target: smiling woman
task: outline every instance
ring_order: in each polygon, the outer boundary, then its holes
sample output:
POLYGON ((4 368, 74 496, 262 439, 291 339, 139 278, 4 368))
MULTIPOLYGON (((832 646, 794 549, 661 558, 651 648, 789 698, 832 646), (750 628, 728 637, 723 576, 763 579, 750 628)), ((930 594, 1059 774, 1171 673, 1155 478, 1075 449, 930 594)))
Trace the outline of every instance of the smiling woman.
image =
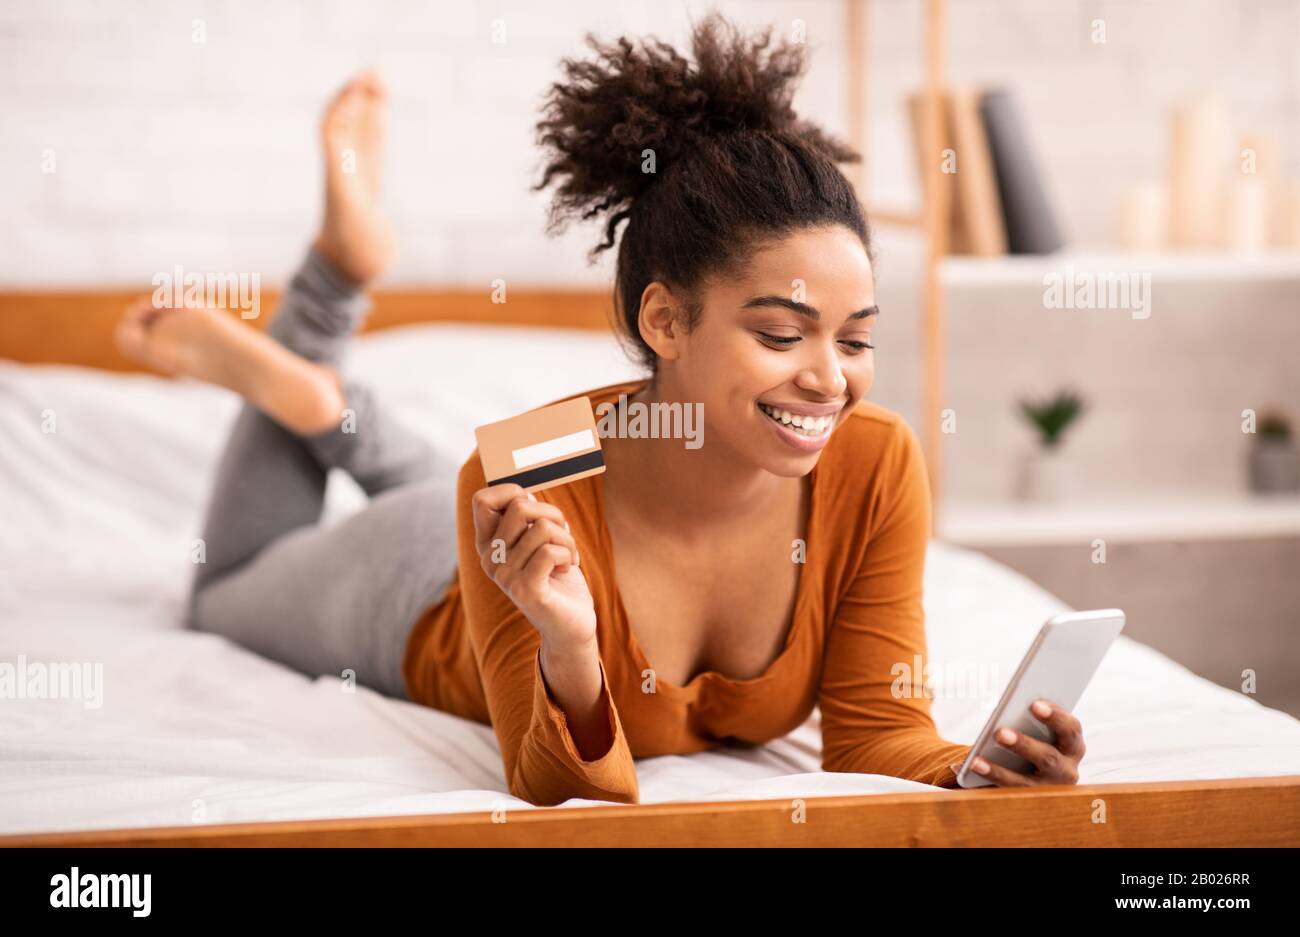
MULTIPOLYGON (((875 379, 871 328, 877 316, 870 239, 863 209, 837 164, 855 154, 794 114, 791 101, 804 64, 802 47, 744 35, 715 15, 696 28, 690 60, 660 40, 592 42, 595 58, 565 61, 538 128, 548 161, 539 189, 553 188, 551 228, 603 216, 605 234, 592 255, 618 245, 615 287, 618 325, 629 350, 649 371, 648 379, 584 392, 598 408, 698 407, 708 443, 692 450, 642 433, 605 439, 605 473, 532 494, 514 485, 486 485, 476 452, 464 463, 458 482, 459 580, 412 632, 405 674, 414 699, 439 708, 454 706, 461 686, 473 686, 499 737, 511 792, 536 804, 553 804, 575 797, 632 802, 639 798, 634 758, 772 740, 789 732, 821 706, 824 770, 886 774, 949 787, 967 748, 939 737, 924 693, 893 693, 896 665, 926 658, 921 582, 931 518, 927 477, 917 438, 897 415, 863 400, 875 379), (454 660, 473 660, 474 673, 458 674, 454 660)), ((1036 776, 999 779, 1013 783, 1071 782, 1077 756, 1053 753, 1036 776)))
MULTIPOLYGON (((377 189, 387 91, 377 75, 364 72, 339 91, 323 120, 327 183, 323 227, 264 334, 212 309, 133 307, 117 334, 123 353, 154 367, 227 387, 245 397, 215 477, 189 609, 190 624, 311 674, 347 674, 381 692, 493 725, 511 793, 539 806, 579 798, 636 803, 640 796, 634 758, 782 738, 821 707, 822 767, 952 786, 967 748, 939 737, 924 693, 895 694, 897 664, 925 666, 926 646, 921 584, 932 513, 926 471, 915 435, 897 415, 864 400, 874 381, 875 286, 867 224, 853 189, 836 165, 853 154, 796 116, 790 103, 804 63, 801 47, 742 34, 715 16, 695 29, 691 59, 658 41, 594 44, 596 59, 565 61, 538 128, 548 163, 541 187, 555 187, 552 222, 607 216, 599 250, 617 245, 616 291, 624 337, 650 377, 568 396, 629 413, 690 413, 695 447, 660 434, 621 433, 603 440, 604 471, 531 493, 503 480, 576 450, 508 448, 510 467, 489 486, 477 450, 457 473, 345 367, 347 345, 368 311, 363 287, 390 263, 395 248, 377 189), (328 474, 348 473, 372 500, 333 526, 320 523, 328 474), (346 173, 337 157, 357 152, 366 172, 346 173)), ((1070 782, 1083 745, 1075 724, 1061 753, 1019 752, 1041 769, 1035 776, 990 776, 996 783, 1070 782)))

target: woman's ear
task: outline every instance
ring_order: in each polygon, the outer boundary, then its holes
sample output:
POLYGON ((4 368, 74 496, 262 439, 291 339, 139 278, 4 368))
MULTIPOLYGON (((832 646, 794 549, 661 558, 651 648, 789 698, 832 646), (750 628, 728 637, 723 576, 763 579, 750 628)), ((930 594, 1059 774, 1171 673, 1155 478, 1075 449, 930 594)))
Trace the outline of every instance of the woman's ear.
POLYGON ((666 284, 656 281, 648 284, 642 294, 638 320, 638 326, 642 338, 660 359, 675 360, 680 356, 679 344, 684 334, 682 327, 682 307, 666 284))

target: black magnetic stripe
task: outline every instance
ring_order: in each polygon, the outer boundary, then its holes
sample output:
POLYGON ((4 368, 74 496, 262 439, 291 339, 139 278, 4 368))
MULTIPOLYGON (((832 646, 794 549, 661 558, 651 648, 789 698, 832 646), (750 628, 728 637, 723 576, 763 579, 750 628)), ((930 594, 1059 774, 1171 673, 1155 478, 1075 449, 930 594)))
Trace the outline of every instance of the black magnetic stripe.
POLYGON ((489 486, 512 483, 525 488, 588 470, 604 466, 602 451, 598 449, 572 458, 490 481, 489 486))

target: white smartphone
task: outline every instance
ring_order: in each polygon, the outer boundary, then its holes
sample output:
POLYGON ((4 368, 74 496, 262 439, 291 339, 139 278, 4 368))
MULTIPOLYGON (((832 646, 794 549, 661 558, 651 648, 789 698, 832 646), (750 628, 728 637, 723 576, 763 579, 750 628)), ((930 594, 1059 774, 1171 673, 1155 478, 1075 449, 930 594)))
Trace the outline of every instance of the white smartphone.
POLYGON ((1126 623, 1123 610, 1113 608, 1058 614, 1045 623, 1027 652, 957 774, 958 784, 964 788, 989 786, 994 783, 970 769, 975 757, 1023 773, 1032 773, 1034 766, 1016 753, 1001 746, 994 737, 995 732, 1004 726, 1050 744, 1055 742, 1055 733, 1034 717, 1029 708, 1035 700, 1045 699, 1068 711, 1072 711, 1111 645, 1126 623))

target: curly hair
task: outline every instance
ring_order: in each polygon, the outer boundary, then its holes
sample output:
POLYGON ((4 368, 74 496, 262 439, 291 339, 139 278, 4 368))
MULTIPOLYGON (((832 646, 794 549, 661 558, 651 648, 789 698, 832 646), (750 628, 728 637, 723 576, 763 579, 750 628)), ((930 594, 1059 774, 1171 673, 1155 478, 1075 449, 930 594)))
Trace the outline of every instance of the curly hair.
POLYGON ((634 355, 653 373, 657 357, 639 334, 640 297, 651 282, 662 281, 684 298, 686 326, 692 328, 700 312, 694 291, 711 276, 741 270, 760 240, 806 228, 841 224, 856 234, 870 254, 870 236, 862 206, 837 163, 858 161, 855 151, 797 116, 791 102, 806 63, 802 45, 773 41, 771 28, 749 37, 715 13, 694 27, 691 45, 693 63, 670 45, 656 38, 605 43, 587 35, 595 59, 564 59, 561 79, 548 90, 536 134, 545 155, 545 171, 535 191, 554 186, 547 230, 555 234, 576 219, 586 221, 605 215, 602 240, 591 250, 590 259, 619 243, 614 291, 616 325, 634 355))

